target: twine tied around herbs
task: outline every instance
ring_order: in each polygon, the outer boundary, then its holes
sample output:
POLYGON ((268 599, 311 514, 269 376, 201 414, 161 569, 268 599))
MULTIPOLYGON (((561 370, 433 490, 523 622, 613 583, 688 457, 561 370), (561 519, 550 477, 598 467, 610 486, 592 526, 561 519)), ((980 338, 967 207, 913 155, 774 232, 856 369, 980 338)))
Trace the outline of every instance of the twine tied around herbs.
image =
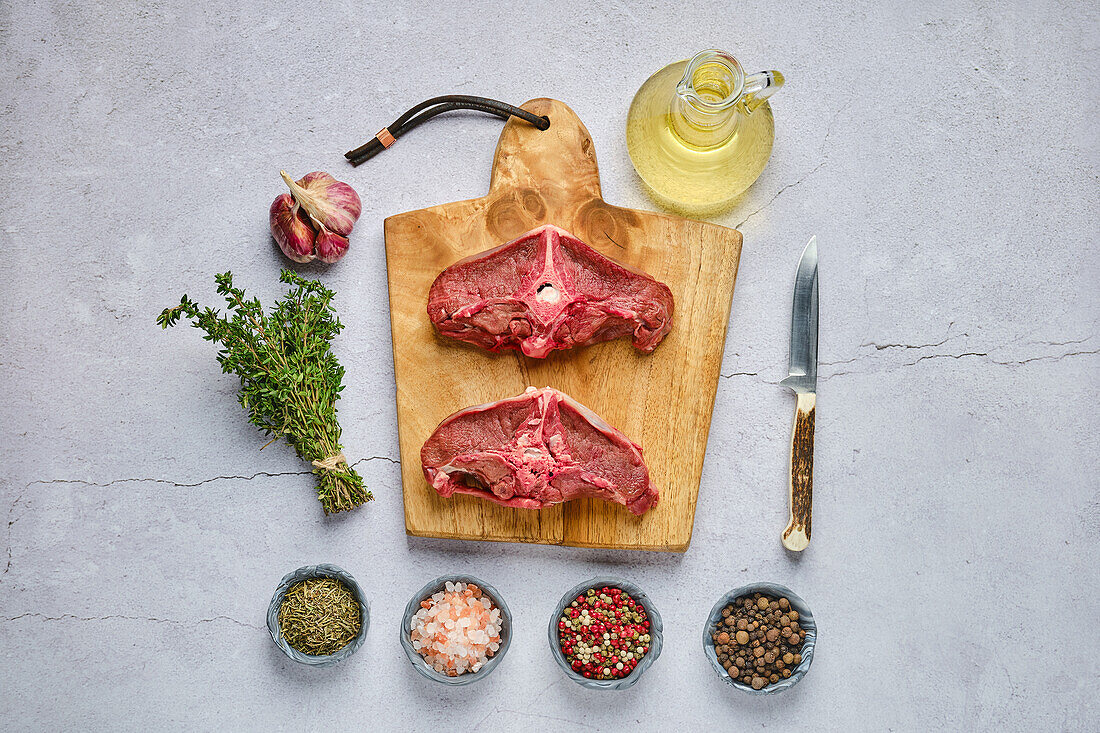
POLYGON ((346 458, 342 452, 337 453, 322 460, 314 460, 311 462, 312 466, 318 469, 332 471, 337 470, 339 464, 347 464, 346 458))

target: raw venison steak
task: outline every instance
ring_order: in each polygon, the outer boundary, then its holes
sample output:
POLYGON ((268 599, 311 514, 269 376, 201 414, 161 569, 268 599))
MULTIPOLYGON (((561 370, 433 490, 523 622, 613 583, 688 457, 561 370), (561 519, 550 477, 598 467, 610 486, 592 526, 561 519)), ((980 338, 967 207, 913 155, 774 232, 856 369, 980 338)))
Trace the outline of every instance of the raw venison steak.
POLYGON ((422 469, 429 483, 444 498, 456 493, 476 495, 506 506, 537 509, 581 497, 594 497, 625 505, 634 514, 641 515, 658 503, 658 493, 651 485, 640 447, 587 408, 556 389, 530 387, 520 396, 463 409, 442 421, 421 449, 422 469))
POLYGON ((631 335, 635 347, 650 353, 671 329, 673 298, 668 287, 645 274, 626 267, 606 257, 564 230, 546 224, 502 246, 463 259, 446 269, 435 280, 428 295, 428 315, 440 333, 496 352, 503 348, 520 349, 529 357, 544 358, 553 350, 571 348, 631 335))

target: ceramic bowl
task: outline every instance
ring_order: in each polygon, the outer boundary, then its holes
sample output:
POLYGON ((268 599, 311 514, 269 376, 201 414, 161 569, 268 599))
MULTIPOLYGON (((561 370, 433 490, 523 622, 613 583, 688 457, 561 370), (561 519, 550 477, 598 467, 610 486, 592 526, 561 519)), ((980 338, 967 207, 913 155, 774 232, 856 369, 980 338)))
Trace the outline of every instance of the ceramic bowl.
POLYGON ((400 643, 414 669, 422 676, 445 685, 460 686, 476 682, 490 675, 500 663, 509 648, 511 640, 512 618, 510 610, 498 591, 492 586, 473 576, 467 575, 446 575, 435 579, 421 588, 409 601, 405 609, 400 631, 400 643), (435 671, 413 647, 411 637, 413 615, 420 609, 420 603, 435 593, 444 590, 447 582, 455 583, 459 582, 476 585, 487 595, 495 606, 500 610, 502 623, 500 647, 478 672, 470 672, 454 677, 435 671))
POLYGON ((560 667, 570 679, 587 688, 597 690, 624 690, 634 685, 659 656, 663 646, 663 626, 661 618, 653 603, 640 587, 624 579, 616 577, 597 577, 575 586, 563 595, 550 619, 548 634, 550 647, 554 658, 560 667), (591 588, 601 588, 605 586, 619 588, 627 593, 645 609, 650 623, 649 633, 651 637, 648 651, 632 672, 626 677, 608 680, 589 679, 572 669, 561 649, 558 633, 558 623, 565 609, 577 596, 591 588))
POLYGON ((270 603, 267 615, 267 625, 274 643, 292 660, 309 666, 326 667, 336 664, 351 656, 363 645, 369 628, 369 608, 367 599, 361 588, 351 575, 339 567, 329 564, 322 564, 302 567, 286 575, 280 583, 270 603), (361 618, 361 628, 359 634, 343 648, 330 655, 312 655, 301 652, 291 647, 282 636, 278 618, 280 609, 288 589, 299 582, 313 578, 325 577, 338 579, 349 588, 359 603, 361 618))
POLYGON ((772 583, 760 582, 739 587, 726 593, 712 608, 703 630, 703 648, 712 666, 722 679, 731 686, 748 693, 758 695, 776 694, 794 686, 805 676, 812 662, 816 641, 817 627, 813 615, 803 599, 784 586, 772 583), (718 661, 711 633, 722 617, 722 610, 737 598, 759 592, 777 598, 785 597, 790 601, 791 607, 799 613, 798 624, 807 632, 801 651, 802 661, 792 672, 791 676, 757 690, 731 678, 727 672, 718 661))

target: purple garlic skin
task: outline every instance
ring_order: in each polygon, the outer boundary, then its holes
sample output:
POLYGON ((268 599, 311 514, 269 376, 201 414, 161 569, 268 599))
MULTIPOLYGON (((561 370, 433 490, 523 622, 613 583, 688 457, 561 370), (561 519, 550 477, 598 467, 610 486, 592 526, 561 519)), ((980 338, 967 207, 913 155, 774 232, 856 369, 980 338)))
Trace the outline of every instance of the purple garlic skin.
POLYGON ((323 262, 330 263, 334 263, 344 256, 349 246, 348 239, 326 229, 322 226, 315 239, 316 257, 323 262))
POLYGON ((348 236, 361 213, 361 200, 352 187, 323 172, 312 172, 295 182, 284 170, 279 172, 291 191, 277 196, 270 209, 270 229, 285 256, 302 264, 316 259, 332 264, 342 258, 349 248, 348 236))
POLYGON ((298 181, 294 182, 284 170, 280 174, 290 189, 292 195, 316 224, 345 237, 349 235, 361 212, 361 200, 351 186, 336 180, 333 176, 323 172, 311 172, 298 181))
POLYGON ((270 226, 272 234, 284 254, 289 258, 300 263, 310 262, 314 258, 313 251, 315 237, 306 217, 289 194, 284 193, 277 197, 270 207, 270 226))

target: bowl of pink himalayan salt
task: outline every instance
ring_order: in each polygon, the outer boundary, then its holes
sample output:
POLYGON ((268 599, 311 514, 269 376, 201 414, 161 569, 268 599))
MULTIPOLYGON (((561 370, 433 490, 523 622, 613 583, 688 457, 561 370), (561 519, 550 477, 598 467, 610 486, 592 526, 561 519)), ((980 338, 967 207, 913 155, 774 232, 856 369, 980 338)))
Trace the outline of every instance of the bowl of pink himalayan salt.
POLYGON ((455 686, 469 684, 484 678, 498 666, 510 644, 512 619, 510 610, 496 589, 478 578, 467 575, 447 575, 433 580, 418 591, 410 600, 405 609, 400 634, 401 645, 414 669, 424 677, 440 683, 455 686))

